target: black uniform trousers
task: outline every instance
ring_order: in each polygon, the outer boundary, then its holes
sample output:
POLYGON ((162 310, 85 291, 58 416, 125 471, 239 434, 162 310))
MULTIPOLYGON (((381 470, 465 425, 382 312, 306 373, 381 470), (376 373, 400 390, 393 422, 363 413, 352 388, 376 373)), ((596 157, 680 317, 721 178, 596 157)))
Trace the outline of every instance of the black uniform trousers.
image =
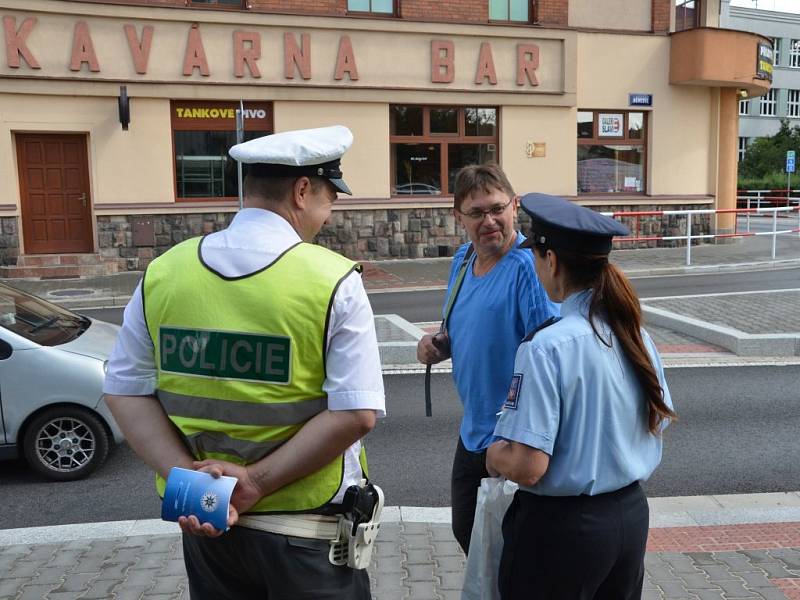
POLYGON ((465 448, 459 435, 458 442, 454 458, 451 479, 451 506, 452 530, 455 538, 466 555, 468 553, 476 508, 477 494, 482 478, 490 477, 486 468, 486 451, 472 452, 465 448))
POLYGON ((639 484, 636 482, 617 491, 594 496, 549 497, 518 491, 503 521, 504 546, 499 573, 499 587, 502 600, 533 599, 558 600, 640 600, 644 574, 644 557, 649 526, 649 510, 646 498, 639 484))
POLYGON ((191 600, 337 600, 345 598, 356 600, 371 600, 368 571, 333 565, 328 560, 330 545, 326 540, 297 538, 236 526, 217 538, 201 537, 183 534, 184 560, 188 577, 191 600))

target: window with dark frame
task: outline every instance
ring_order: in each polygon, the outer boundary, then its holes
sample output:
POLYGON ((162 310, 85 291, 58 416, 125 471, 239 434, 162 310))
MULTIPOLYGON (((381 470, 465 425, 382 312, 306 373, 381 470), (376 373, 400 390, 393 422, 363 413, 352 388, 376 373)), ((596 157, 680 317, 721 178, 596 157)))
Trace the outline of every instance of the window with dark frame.
POLYGON ((609 110, 579 110, 577 114, 577 188, 579 194, 644 194, 646 189, 647 113, 639 111, 609 110))
POLYGON ((675 13, 675 32, 696 28, 700 26, 701 0, 676 0, 675 13))
POLYGON ((391 105, 390 110, 391 181, 391 196, 452 196, 455 174, 464 166, 498 161, 498 125, 499 111, 498 107, 455 106, 391 105))
POLYGON ((347 11, 351 13, 367 13, 385 15, 391 15, 395 14, 395 9, 394 0, 347 0, 347 11))
MULTIPOLYGON (((171 115, 175 172, 175 188, 177 201, 192 201, 234 199, 238 197, 238 176, 236 162, 228 154, 229 148, 236 144, 236 127, 235 112, 239 105, 236 101, 171 101, 171 115)), ((273 133, 273 114, 271 102, 245 102, 244 141, 273 133)), ((247 174, 247 165, 244 165, 243 176, 247 174)))
POLYGON ((213 7, 215 6, 229 8, 246 8, 246 0, 189 0, 189 5, 213 7))
POLYGON ((524 23, 533 22, 534 8, 534 0, 489 0, 489 21, 499 21, 522 22, 524 23))
POLYGON ((745 137, 739 137, 738 140, 738 151, 737 149, 738 163, 745 159, 744 158, 746 153, 747 147, 749 144, 749 138, 745 137))

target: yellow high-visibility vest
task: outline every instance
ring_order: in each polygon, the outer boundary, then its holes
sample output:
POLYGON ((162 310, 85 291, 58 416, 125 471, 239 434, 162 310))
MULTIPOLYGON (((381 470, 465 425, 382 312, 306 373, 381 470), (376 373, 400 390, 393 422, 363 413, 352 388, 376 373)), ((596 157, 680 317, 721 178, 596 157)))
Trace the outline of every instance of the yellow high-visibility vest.
MULTIPOLYGON (((150 264, 143 280, 144 315, 155 350, 158 399, 198 460, 213 458, 244 465, 259 461, 293 436, 309 420, 327 408, 327 398, 323 388, 328 325, 334 296, 340 282, 359 265, 322 247, 306 243, 296 243, 265 269, 242 277, 223 277, 202 263, 199 237, 179 244, 150 264)), ((325 505, 335 496, 343 480, 344 459, 341 455, 320 470, 282 488, 257 502, 249 513, 308 512, 325 505)), ((157 476, 157 491, 163 496, 165 481, 157 476)), ((366 474, 366 458, 362 447, 360 460, 366 474)))

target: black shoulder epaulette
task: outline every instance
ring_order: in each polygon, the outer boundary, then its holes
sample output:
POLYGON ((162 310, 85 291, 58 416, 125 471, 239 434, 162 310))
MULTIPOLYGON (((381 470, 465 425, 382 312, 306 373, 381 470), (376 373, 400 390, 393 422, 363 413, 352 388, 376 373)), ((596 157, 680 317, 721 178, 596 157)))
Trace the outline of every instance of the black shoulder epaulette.
POLYGON ((531 341, 538 332, 550 326, 559 321, 561 317, 552 316, 543 322, 531 332, 523 339, 523 343, 531 341))

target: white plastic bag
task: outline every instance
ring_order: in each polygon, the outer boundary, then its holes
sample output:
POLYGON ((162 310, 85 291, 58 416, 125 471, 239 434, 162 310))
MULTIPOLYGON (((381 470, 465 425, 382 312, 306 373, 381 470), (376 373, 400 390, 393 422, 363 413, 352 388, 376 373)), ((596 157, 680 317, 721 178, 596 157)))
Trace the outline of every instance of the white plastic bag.
POLYGON ((518 487, 516 483, 499 478, 483 478, 478 490, 475 516, 465 570, 465 577, 461 600, 499 600, 498 575, 501 556, 503 548, 502 521, 518 487))

